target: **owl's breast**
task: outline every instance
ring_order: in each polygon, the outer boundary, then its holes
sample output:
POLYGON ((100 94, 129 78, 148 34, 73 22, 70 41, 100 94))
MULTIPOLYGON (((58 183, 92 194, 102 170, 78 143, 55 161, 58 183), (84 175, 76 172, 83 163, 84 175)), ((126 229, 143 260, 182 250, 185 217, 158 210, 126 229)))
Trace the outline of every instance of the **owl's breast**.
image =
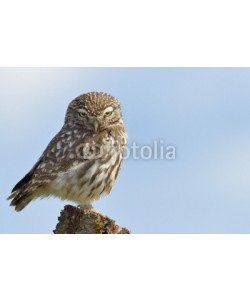
POLYGON ((91 158, 78 161, 75 161, 73 166, 68 171, 58 174, 57 178, 50 184, 51 194, 64 199, 72 200, 80 204, 87 204, 92 201, 98 199, 102 196, 108 194, 111 190, 116 180, 121 164, 123 153, 123 147, 117 144, 113 137, 106 137, 106 142, 103 142, 98 149, 96 156, 92 156, 91 158))

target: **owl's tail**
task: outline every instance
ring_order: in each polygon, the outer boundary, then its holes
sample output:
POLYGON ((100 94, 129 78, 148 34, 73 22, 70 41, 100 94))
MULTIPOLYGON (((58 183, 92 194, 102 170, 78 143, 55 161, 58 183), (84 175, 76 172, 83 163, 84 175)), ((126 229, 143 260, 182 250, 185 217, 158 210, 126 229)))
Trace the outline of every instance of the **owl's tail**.
POLYGON ((10 204, 12 206, 14 206, 16 211, 20 211, 29 204, 29 203, 33 198, 33 194, 34 190, 35 189, 31 190, 30 183, 32 176, 32 171, 31 171, 23 177, 15 186, 12 191, 10 196, 6 199, 11 200, 12 200, 10 204))
POLYGON ((14 206, 16 211, 20 211, 29 204, 29 202, 33 199, 32 194, 30 194, 26 189, 22 190, 23 189, 15 191, 6 199, 11 200, 10 206, 14 206))
POLYGON ((30 172, 25 175, 15 186, 12 190, 11 195, 6 199, 11 200, 12 200, 10 204, 11 206, 15 206, 15 210, 20 212, 23 208, 27 206, 32 199, 36 198, 35 196, 38 186, 32 185, 31 183, 34 172, 41 161, 41 157, 38 161, 30 171, 30 172))

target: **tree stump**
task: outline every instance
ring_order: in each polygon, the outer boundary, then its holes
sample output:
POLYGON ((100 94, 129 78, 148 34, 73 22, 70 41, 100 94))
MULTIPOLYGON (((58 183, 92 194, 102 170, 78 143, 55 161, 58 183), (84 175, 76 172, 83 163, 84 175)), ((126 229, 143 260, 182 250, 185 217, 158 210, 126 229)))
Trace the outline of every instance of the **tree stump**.
POLYGON ((130 231, 128 229, 118 226, 115 221, 91 208, 89 209, 82 209, 82 208, 69 205, 66 205, 62 211, 58 219, 59 221, 53 233, 58 234, 130 234, 130 231))

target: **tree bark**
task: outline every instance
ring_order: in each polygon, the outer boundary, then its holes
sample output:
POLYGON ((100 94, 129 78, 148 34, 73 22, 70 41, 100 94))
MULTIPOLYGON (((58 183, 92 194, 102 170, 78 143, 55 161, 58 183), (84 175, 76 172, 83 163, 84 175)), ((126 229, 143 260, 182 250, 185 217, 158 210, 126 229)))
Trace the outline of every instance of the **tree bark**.
POLYGON ((56 234, 130 234, 130 231, 128 229, 118 226, 115 221, 91 208, 92 209, 82 209, 82 208, 69 205, 66 205, 62 211, 58 219, 59 221, 56 228, 53 232, 56 234))

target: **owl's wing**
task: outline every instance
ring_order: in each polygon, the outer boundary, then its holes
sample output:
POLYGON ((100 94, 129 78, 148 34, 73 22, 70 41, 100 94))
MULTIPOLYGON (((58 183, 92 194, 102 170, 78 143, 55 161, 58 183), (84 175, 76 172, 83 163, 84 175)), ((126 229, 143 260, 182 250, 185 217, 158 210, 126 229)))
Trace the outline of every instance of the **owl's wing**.
POLYGON ((51 147, 55 142, 61 135, 61 130, 51 141, 45 150, 42 155, 38 160, 31 170, 16 184, 12 190, 12 193, 17 191, 21 189, 27 184, 29 183, 38 167, 46 160, 46 154, 50 152, 52 147, 51 147))
POLYGON ((74 161, 74 151, 76 144, 80 145, 88 136, 87 132, 79 131, 77 132, 73 132, 64 127, 63 127, 59 133, 53 138, 41 156, 38 161, 30 171, 15 185, 9 198, 7 199, 12 200, 10 205, 15 207, 16 210, 19 211, 23 209, 35 196, 34 195, 37 189, 45 184, 47 184, 57 177, 57 174, 66 171, 73 165, 74 161))
POLYGON ((41 157, 38 161, 30 171, 15 185, 11 192, 11 193, 15 192, 20 189, 26 184, 29 182, 32 177, 33 174, 37 167, 40 163, 41 161, 41 157))

